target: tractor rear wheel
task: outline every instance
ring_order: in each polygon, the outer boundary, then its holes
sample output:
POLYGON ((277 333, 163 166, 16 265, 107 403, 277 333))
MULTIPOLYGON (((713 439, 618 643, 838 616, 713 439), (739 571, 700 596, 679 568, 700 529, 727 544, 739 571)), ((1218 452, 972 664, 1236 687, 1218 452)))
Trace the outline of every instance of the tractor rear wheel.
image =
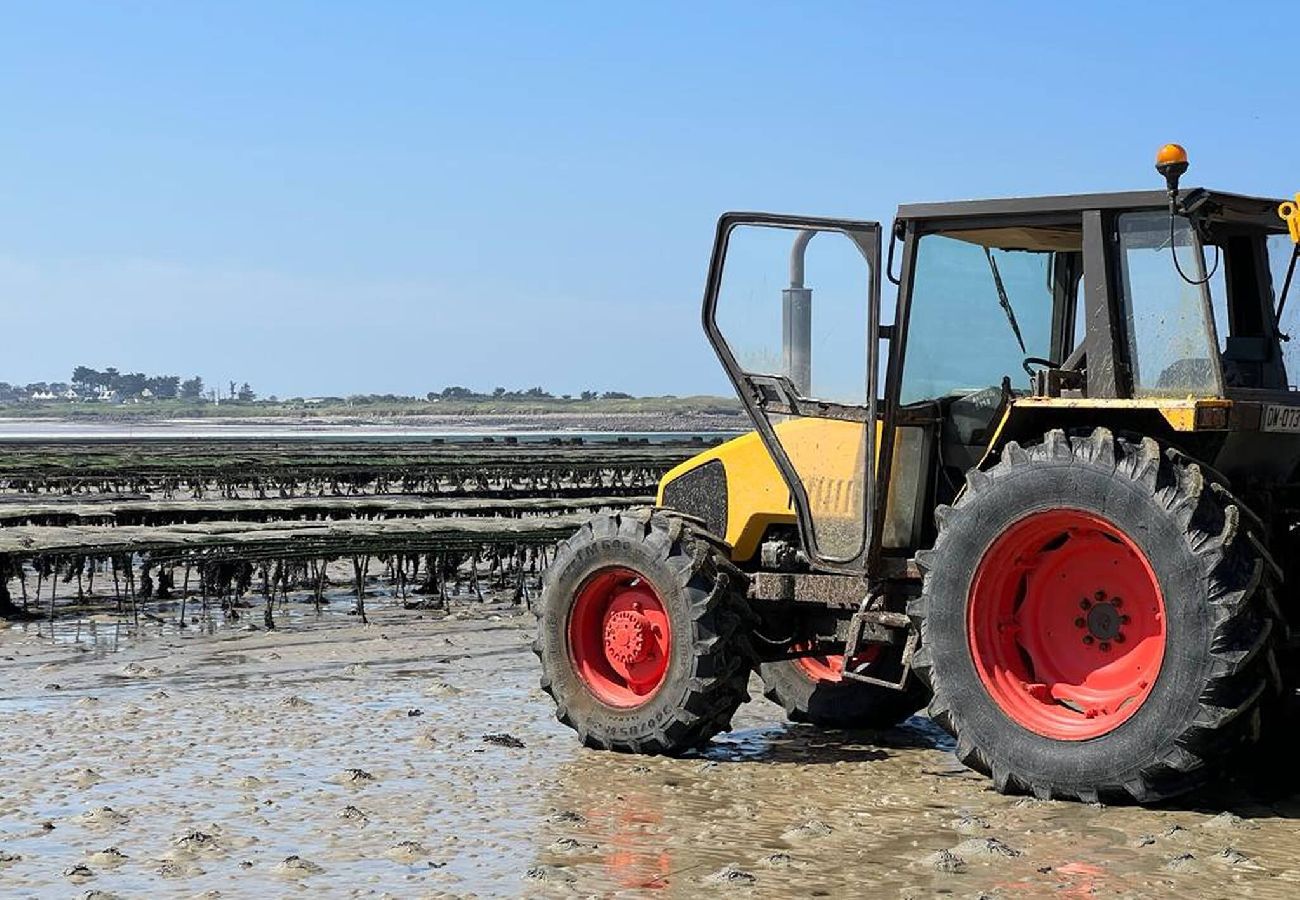
POLYGON ((659 509, 597 515, 560 546, 546 576, 542 599, 536 608, 538 635, 533 647, 542 665, 541 686, 555 699, 558 719, 575 730, 586 745, 596 748, 650 754, 676 754, 703 744, 718 732, 728 730, 736 709, 746 700, 750 666, 745 634, 749 613, 743 596, 744 576, 731 565, 722 548, 683 520, 659 509))
POLYGON ((923 593, 908 609, 922 636, 914 667, 933 689, 930 716, 956 737, 958 757, 967 765, 991 775, 998 790, 1085 801, 1126 798, 1146 803, 1186 791, 1212 776, 1236 749, 1258 740, 1263 706, 1281 689, 1274 652, 1277 633, 1269 575, 1235 500, 1207 481, 1200 467, 1146 439, 1131 443, 1099 428, 1087 437, 1053 431, 1033 447, 1009 443, 987 472, 973 471, 955 505, 938 510, 939 533, 934 549, 917 556, 925 573, 923 593))
MULTIPOLYGON (((763 663, 758 667, 767 698, 783 707, 790 721, 808 723, 822 728, 869 729, 888 728, 906 719, 925 705, 928 694, 915 678, 911 678, 903 690, 895 690, 844 677, 845 659, 840 655, 800 657, 796 659, 763 663)), ((853 670, 869 672, 884 650, 872 646, 868 651, 852 661, 853 670)))

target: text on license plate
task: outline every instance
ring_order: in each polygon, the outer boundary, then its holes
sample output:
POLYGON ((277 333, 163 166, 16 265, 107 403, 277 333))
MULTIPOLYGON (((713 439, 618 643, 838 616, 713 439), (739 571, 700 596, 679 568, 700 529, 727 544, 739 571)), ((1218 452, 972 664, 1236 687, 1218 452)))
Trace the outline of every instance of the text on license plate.
POLYGON ((1270 432, 1300 432, 1300 407, 1276 405, 1270 405, 1265 408, 1262 424, 1262 430, 1270 432))

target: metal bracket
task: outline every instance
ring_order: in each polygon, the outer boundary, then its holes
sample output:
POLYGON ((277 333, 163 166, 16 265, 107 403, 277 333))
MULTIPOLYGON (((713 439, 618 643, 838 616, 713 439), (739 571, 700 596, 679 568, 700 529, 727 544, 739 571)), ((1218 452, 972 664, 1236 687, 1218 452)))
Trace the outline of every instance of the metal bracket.
POLYGON ((919 636, 906 614, 871 608, 873 597, 867 597, 850 621, 849 634, 844 653, 845 663, 858 655, 863 644, 896 644, 899 631, 906 633, 897 681, 852 672, 846 665, 843 671, 843 677, 895 690, 903 690, 910 674, 913 656, 919 643, 919 636))

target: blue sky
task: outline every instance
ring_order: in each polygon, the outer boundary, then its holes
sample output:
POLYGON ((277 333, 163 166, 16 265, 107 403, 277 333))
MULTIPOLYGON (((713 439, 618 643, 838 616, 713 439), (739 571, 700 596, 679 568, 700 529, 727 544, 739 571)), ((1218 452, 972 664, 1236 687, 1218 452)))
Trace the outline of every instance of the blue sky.
POLYGON ((1158 144, 1179 139, 1193 154, 1190 182, 1270 195, 1300 191, 1300 117, 1295 113, 1298 7, 1295 3, 1220 4, 868 3, 445 4, 417 2, 61 2, 0 4, 0 291, 5 307, 1 381, 64 380, 74 364, 251 381, 262 393, 421 392, 451 383, 686 394, 729 390, 700 331, 698 309, 714 220, 723 209, 746 208, 888 220, 898 202, 1158 186, 1150 161, 1158 144))

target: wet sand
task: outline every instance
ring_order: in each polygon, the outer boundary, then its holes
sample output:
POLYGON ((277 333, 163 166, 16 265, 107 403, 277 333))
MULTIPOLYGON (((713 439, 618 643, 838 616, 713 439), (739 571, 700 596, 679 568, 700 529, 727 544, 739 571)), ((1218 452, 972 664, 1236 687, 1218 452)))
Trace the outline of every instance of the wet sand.
POLYGON ((644 758, 584 750, 555 720, 529 649, 533 617, 506 605, 461 607, 452 616, 372 606, 369 627, 337 613, 293 617, 279 632, 228 630, 177 635, 160 628, 126 641, 56 643, 15 627, 0 633, 0 669, 7 688, 0 703, 0 890, 7 896, 585 896, 636 895, 964 897, 1105 896, 1291 897, 1300 894, 1300 796, 1260 796, 1230 784, 1158 810, 1091 806, 1001 796, 955 762, 945 737, 923 717, 884 733, 835 735, 784 725, 779 708, 759 698, 742 709, 733 732, 690 759, 644 758))

